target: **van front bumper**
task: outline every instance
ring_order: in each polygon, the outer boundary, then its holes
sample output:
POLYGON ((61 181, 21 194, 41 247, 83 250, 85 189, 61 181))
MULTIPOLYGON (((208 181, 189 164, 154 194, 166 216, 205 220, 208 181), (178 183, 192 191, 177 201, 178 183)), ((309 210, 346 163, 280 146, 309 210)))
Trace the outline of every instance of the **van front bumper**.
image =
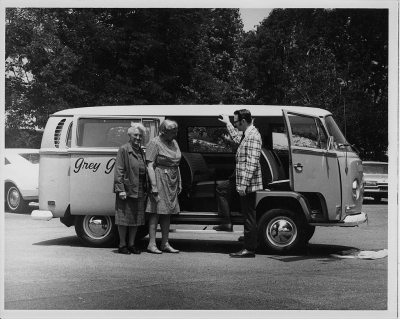
POLYGON ((338 226, 345 227, 350 227, 359 225, 364 223, 368 221, 368 217, 366 213, 361 212, 361 213, 353 215, 347 215, 343 221, 343 224, 345 225, 340 225, 338 226))
POLYGON ((33 210, 31 214, 32 219, 35 220, 44 220, 48 221, 52 219, 53 218, 53 214, 51 211, 41 210, 33 210))
POLYGON ((336 227, 352 227, 357 226, 364 223, 368 221, 368 217, 366 213, 360 212, 362 213, 351 215, 347 215, 342 221, 329 223, 311 223, 309 224, 313 226, 336 227))

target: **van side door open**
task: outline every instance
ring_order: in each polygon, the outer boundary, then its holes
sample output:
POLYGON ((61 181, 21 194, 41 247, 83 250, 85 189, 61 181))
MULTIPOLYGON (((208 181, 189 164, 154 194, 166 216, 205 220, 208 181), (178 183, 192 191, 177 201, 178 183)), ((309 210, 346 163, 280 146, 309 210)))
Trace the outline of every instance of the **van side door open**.
POLYGON ((289 140, 290 160, 289 173, 292 177, 291 181, 293 190, 306 195, 309 193, 317 193, 320 200, 325 201, 326 205, 322 205, 323 210, 325 206, 328 210, 323 212, 324 217, 332 221, 341 219, 341 186, 339 165, 337 155, 334 150, 328 150, 328 136, 320 119, 314 116, 283 110, 284 118, 289 140))

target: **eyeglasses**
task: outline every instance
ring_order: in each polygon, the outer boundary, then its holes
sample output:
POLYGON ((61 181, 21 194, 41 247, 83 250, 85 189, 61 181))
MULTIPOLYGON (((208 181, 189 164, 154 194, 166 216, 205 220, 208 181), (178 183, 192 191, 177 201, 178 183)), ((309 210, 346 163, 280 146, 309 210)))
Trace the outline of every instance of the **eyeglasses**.
POLYGON ((232 122, 235 124, 237 122, 241 122, 243 120, 237 120, 232 122))

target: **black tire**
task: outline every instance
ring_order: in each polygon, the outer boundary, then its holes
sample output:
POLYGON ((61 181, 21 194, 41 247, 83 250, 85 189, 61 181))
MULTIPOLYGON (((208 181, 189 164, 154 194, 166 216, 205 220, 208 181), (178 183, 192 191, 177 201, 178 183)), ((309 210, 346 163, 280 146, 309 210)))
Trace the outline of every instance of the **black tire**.
POLYGON ((94 247, 109 247, 114 246, 118 241, 118 233, 117 228, 114 217, 109 216, 91 215, 76 216, 75 223, 75 230, 77 235, 80 240, 85 246, 94 247))
POLYGON ((315 226, 311 226, 309 225, 305 227, 305 243, 308 243, 313 236, 315 232, 315 226))
POLYGON ((28 207, 28 202, 24 200, 19 190, 15 185, 11 184, 12 185, 7 185, 5 191, 6 204, 9 211, 15 213, 23 213, 28 207))
POLYGON ((258 222, 258 236, 260 247, 267 252, 277 254, 285 254, 294 252, 304 245, 306 237, 305 235, 304 226, 299 216, 289 210, 279 209, 272 209, 262 215, 258 222))

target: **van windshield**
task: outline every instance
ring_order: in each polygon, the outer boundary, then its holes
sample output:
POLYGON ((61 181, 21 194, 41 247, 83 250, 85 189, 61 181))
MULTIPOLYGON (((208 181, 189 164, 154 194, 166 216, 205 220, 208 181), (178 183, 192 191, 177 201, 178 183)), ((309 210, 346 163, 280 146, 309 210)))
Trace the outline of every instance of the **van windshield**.
POLYGON ((119 147, 127 143, 129 139, 127 132, 129 127, 131 127, 132 123, 141 123, 148 129, 145 135, 142 139, 142 146, 147 146, 150 140, 156 136, 158 132, 158 119, 118 119, 96 118, 98 119, 90 118, 80 118, 78 122, 78 134, 77 145, 81 147, 119 147))
POLYGON ((325 121, 329 134, 334 137, 334 146, 336 150, 343 150, 352 151, 351 147, 349 146, 343 146, 339 147, 339 144, 345 144, 347 143, 346 139, 337 125, 335 121, 332 116, 325 116, 325 121))

